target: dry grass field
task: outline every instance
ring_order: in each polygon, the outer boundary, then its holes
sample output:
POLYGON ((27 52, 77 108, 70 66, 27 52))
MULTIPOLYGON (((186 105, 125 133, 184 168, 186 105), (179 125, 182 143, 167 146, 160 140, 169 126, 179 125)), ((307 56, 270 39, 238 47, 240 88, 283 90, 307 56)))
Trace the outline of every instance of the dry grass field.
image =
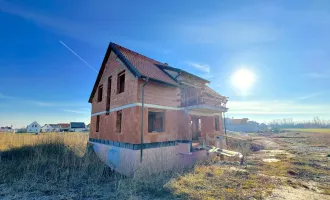
POLYGON ((80 153, 86 149, 86 145, 88 140, 88 133, 72 133, 66 132, 68 133, 43 133, 36 135, 25 133, 27 134, 0 133, 1 134, 0 141, 0 151, 4 151, 7 150, 21 147, 26 146, 33 146, 46 143, 51 143, 53 142, 62 143, 66 145, 71 148, 71 149, 80 153))
POLYGON ((253 136, 257 145, 265 148, 256 152, 251 151, 251 144, 239 144, 231 142, 232 146, 246 155, 246 163, 242 167, 237 160, 229 159, 221 160, 217 157, 204 163, 200 163, 185 171, 177 172, 164 172, 150 176, 135 178, 127 178, 112 172, 99 160, 91 150, 86 150, 88 135, 84 133, 56 133, 35 135, 27 134, 0 134, 0 150, 2 154, 0 164, 0 199, 135 199, 282 199, 330 199, 330 170, 328 154, 330 154, 330 147, 329 134, 320 133, 313 137, 309 134, 292 132, 287 134, 278 134, 278 137, 268 136, 253 136), (269 158, 276 159, 279 162, 263 162, 269 158))
POLYGON ((106 199, 151 199, 160 198, 165 199, 172 198, 171 193, 163 187, 175 174, 173 173, 163 173, 150 179, 150 177, 143 177, 139 179, 131 179, 112 172, 98 159, 92 150, 86 150, 88 137, 87 133, 48 133, 38 135, 26 134, 10 134, 0 133, 0 150, 1 154, 0 169, 0 199, 106 199))

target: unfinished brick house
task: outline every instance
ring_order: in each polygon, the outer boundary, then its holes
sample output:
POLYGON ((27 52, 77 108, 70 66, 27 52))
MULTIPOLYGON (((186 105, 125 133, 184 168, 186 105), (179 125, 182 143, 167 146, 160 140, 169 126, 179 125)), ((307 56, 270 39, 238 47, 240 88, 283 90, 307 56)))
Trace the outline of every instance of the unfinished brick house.
POLYGON ((216 133, 221 134, 223 130, 222 113, 227 111, 226 105, 227 97, 222 96, 206 85, 209 81, 180 69, 175 68, 142 55, 118 45, 110 42, 89 100, 92 105, 92 109, 89 141, 97 154, 104 162, 117 171, 124 174, 129 174, 143 165, 148 166, 160 165, 162 169, 155 170, 167 170, 182 165, 188 165, 206 156, 206 152, 202 150, 195 150, 192 144, 202 140, 208 135, 216 133))

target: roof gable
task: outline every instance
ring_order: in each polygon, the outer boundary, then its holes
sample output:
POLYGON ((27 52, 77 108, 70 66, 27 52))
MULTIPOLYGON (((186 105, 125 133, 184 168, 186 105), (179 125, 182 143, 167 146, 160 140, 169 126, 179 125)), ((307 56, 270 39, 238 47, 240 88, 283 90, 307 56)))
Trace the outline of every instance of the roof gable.
POLYGON ((30 124, 28 126, 32 125, 36 125, 41 126, 35 121, 30 124))
POLYGON ((111 52, 114 52, 127 69, 136 77, 141 78, 146 78, 152 81, 154 81, 162 84, 166 84, 170 86, 177 86, 176 81, 169 76, 162 70, 155 65, 158 64, 163 64, 159 62, 130 50, 120 46, 114 43, 110 43, 104 58, 96 80, 91 94, 89 99, 89 103, 91 103, 96 91, 109 58, 111 52))

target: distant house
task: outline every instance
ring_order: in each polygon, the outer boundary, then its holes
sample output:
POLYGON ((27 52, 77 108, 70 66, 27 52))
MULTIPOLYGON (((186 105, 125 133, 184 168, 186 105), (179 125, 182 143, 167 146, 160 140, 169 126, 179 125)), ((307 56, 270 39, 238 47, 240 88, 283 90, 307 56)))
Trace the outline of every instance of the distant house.
POLYGON ((25 128, 18 128, 20 129, 16 129, 15 132, 16 133, 26 133, 27 131, 27 129, 25 128))
POLYGON ((27 127, 27 132, 30 133, 39 133, 41 129, 41 126, 35 121, 33 122, 29 125, 27 127))
POLYGON ((14 129, 12 129, 12 126, 3 126, 5 127, 0 127, 0 132, 14 132, 14 129))
POLYGON ((70 124, 64 123, 60 123, 59 125, 58 123, 58 128, 57 132, 68 132, 70 128, 70 124))
POLYGON ((87 130, 90 130, 90 125, 89 123, 86 127, 87 130))
POLYGON ((45 124, 42 128, 41 126, 41 131, 44 132, 57 132, 59 128, 60 127, 56 124, 45 124))
POLYGON ((233 118, 225 118, 226 129, 230 131, 239 132, 255 132, 267 130, 267 125, 265 124, 259 124, 258 122, 252 121, 248 121, 248 118, 235 119, 233 118))
POLYGON ((0 127, 1 130, 11 130, 12 129, 11 125, 10 127, 8 126, 4 126, 6 127, 0 127))
POLYGON ((74 132, 82 132, 86 131, 86 126, 84 122, 72 122, 70 123, 70 127, 69 131, 74 132))

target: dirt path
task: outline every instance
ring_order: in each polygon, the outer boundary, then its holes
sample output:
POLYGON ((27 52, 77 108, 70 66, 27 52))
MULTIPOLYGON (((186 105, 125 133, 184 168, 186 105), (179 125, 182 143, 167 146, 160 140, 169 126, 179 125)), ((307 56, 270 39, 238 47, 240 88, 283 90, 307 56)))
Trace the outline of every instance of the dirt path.
MULTIPOLYGON (((274 138, 268 137, 257 137, 254 143, 264 146, 265 149, 259 151, 254 153, 248 157, 248 160, 253 162, 254 161, 258 162, 263 161, 264 163, 281 162, 290 158, 305 159, 304 156, 310 156, 315 159, 311 165, 327 167, 327 161, 322 162, 327 156, 330 152, 330 148, 326 146, 316 147, 307 142, 309 141, 304 137, 278 137, 274 138)), ((274 189, 272 195, 266 198, 267 200, 274 199, 301 200, 330 200, 330 195, 323 194, 324 190, 318 188, 319 183, 300 177, 281 177, 282 180, 293 182, 299 182, 299 184, 293 184, 295 186, 281 185, 274 189)), ((328 183, 329 185, 327 189, 330 190, 330 177, 323 177, 321 183, 328 183)), ((328 164, 330 161, 328 158, 328 164)), ((314 169, 317 170, 318 168, 314 169)))
POLYGON ((281 200, 329 200, 330 198, 330 196, 328 195, 320 194, 314 191, 305 189, 303 188, 293 188, 289 186, 281 186, 275 189, 274 188, 272 195, 266 198, 266 200, 272 200, 276 199, 281 200))

